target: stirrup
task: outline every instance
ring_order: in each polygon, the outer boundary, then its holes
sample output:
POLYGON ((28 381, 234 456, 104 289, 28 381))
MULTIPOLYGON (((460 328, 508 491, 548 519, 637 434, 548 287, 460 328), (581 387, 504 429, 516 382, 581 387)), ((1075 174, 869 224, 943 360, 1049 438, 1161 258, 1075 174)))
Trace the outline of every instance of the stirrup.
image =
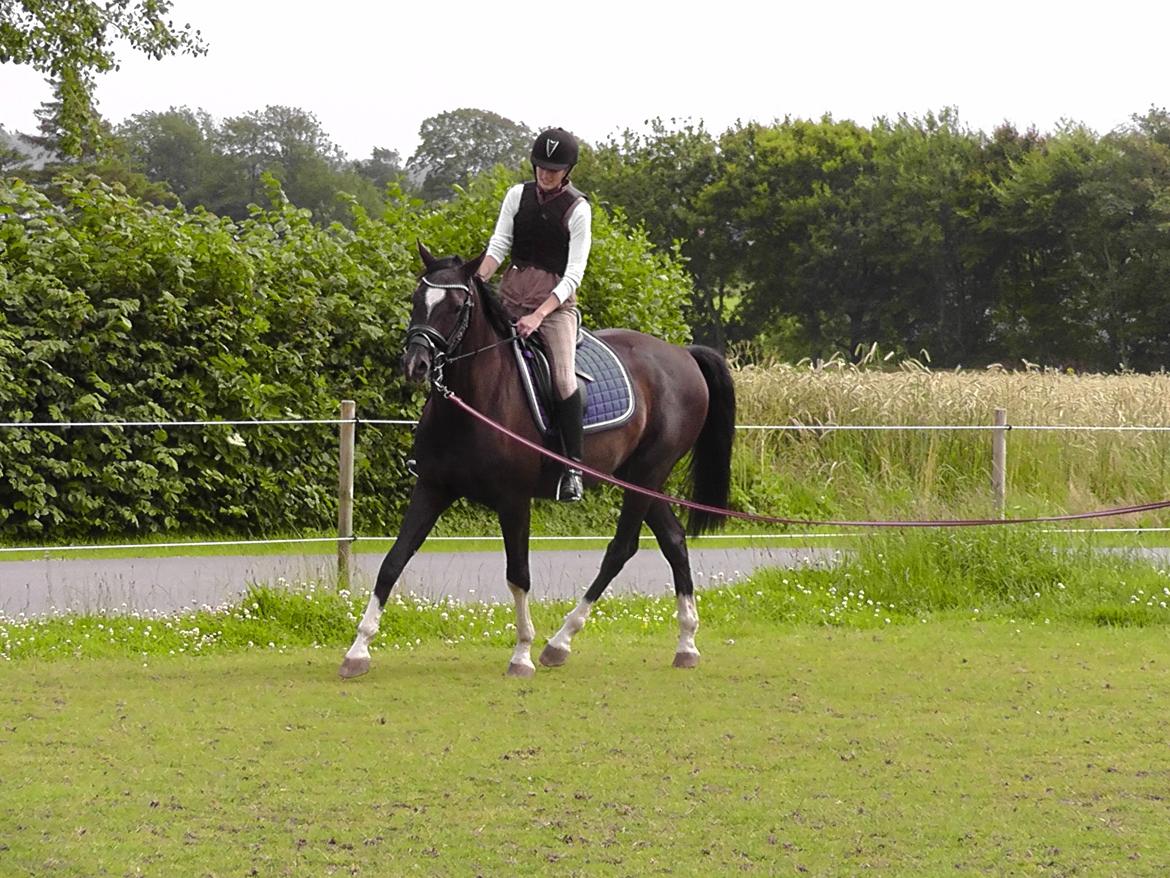
POLYGON ((574 468, 568 468, 562 474, 558 482, 556 494, 556 500, 563 502, 578 502, 582 500, 584 491, 581 471, 574 468))

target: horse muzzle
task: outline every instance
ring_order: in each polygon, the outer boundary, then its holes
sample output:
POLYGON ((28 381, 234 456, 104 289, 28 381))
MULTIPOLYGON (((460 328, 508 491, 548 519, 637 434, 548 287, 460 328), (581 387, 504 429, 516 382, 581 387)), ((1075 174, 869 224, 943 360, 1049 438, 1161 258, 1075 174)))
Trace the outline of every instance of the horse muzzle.
POLYGON ((404 376, 407 381, 414 383, 422 383, 428 380, 432 365, 432 352, 426 346, 419 344, 409 346, 404 353, 402 361, 404 376))

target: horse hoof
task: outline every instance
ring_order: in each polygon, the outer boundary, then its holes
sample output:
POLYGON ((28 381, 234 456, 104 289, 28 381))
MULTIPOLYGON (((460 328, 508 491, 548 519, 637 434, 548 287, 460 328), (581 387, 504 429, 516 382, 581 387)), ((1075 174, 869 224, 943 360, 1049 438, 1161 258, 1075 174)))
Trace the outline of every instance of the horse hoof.
POLYGON ((535 668, 530 664, 523 664, 515 662, 510 662, 506 675, 507 677, 527 678, 535 677, 535 668))
POLYGON ((554 646, 550 643, 545 646, 541 653, 539 660, 541 664, 547 667, 559 667, 565 664, 570 654, 570 650, 554 646))
POLYGON ((673 662, 673 667, 685 669, 696 668, 699 664, 701 655, 697 652, 676 652, 673 662))
POLYGON ((369 671, 370 661, 369 657, 357 658, 352 658, 346 657, 340 667, 339 674, 342 679, 347 679, 363 675, 369 671))

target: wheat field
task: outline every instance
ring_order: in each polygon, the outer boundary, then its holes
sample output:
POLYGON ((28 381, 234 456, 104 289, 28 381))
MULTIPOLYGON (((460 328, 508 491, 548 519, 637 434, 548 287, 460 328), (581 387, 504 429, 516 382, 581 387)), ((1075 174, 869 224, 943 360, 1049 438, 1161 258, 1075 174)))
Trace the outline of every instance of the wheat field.
MULTIPOLYGON (((867 515, 871 517, 981 516, 992 510, 992 430, 893 430, 889 427, 992 427, 997 409, 1005 409, 1009 426, 1007 464, 1007 515, 1051 515, 1165 499, 1170 441, 1170 374, 1078 374, 1037 368, 936 371, 916 360, 894 367, 834 360, 824 363, 742 365, 735 368, 740 425, 809 426, 869 426, 876 430, 739 430, 733 492, 741 508, 778 515, 815 518, 867 515)), ((1140 518, 1145 526, 1160 524, 1159 513, 1140 518)))

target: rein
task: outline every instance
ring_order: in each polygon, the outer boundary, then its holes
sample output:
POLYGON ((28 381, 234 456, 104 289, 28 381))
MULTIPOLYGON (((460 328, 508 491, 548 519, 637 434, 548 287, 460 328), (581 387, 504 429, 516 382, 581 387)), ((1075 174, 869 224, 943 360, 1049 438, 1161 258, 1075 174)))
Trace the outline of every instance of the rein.
POLYGON ((452 391, 435 383, 435 388, 447 399, 481 422, 536 452, 565 466, 571 466, 596 479, 651 498, 698 511, 755 522, 781 525, 890 528, 963 527, 1060 522, 1117 516, 1170 508, 1170 499, 1131 506, 1110 508, 1096 511, 1044 517, 981 519, 864 521, 798 519, 761 515, 720 508, 698 503, 633 484, 558 454, 518 434, 473 408, 452 391))
POLYGON ((473 356, 477 354, 514 341, 518 336, 514 333, 496 342, 456 356, 446 358, 447 363, 453 362, 473 356))

